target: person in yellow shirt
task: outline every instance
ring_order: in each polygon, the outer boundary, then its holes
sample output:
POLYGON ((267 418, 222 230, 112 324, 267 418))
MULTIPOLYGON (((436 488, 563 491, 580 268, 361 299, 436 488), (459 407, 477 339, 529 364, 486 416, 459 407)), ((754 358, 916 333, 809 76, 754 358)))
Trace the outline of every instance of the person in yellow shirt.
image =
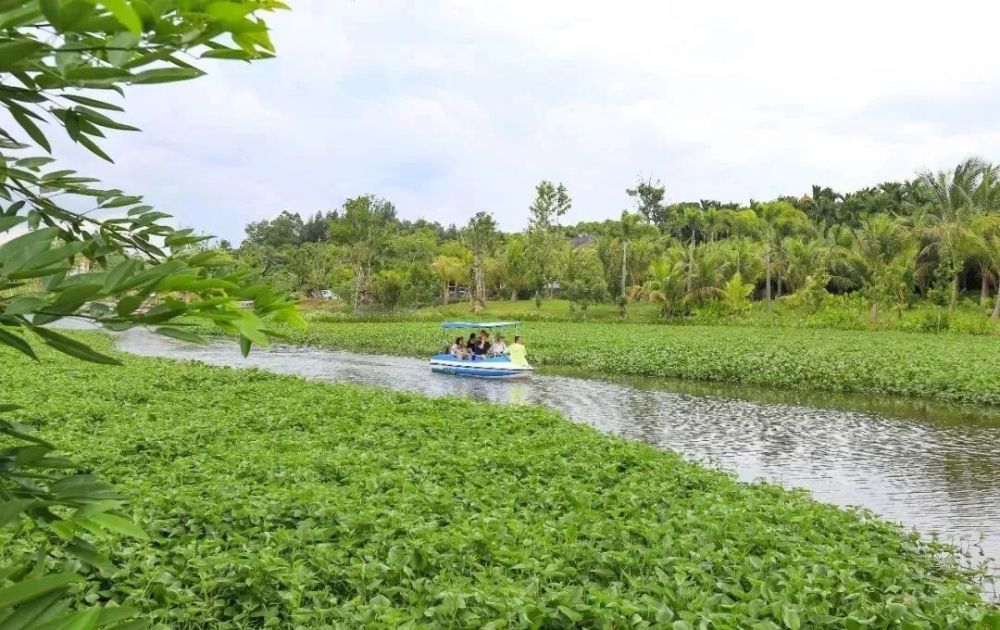
POLYGON ((514 341, 507 349, 510 360, 513 365, 520 366, 527 366, 528 362, 526 356, 526 349, 523 344, 521 336, 515 336, 514 341))

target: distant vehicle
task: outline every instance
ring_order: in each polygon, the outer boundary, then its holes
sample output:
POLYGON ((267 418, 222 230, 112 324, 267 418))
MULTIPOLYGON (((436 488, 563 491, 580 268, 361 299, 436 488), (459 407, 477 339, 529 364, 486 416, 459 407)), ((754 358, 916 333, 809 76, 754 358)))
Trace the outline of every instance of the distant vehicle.
POLYGON ((331 300, 336 300, 340 297, 328 289, 324 289, 319 291, 318 296, 320 299, 331 300))

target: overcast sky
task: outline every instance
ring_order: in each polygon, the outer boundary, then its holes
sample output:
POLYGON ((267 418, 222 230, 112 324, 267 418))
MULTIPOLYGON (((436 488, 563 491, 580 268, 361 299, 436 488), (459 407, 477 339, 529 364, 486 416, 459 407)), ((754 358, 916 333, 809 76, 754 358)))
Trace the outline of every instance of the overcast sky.
POLYGON ((890 179, 909 179, 918 168, 944 168, 971 154, 1000 160, 1000 69, 994 48, 1000 5, 987 2, 710 2, 378 0, 291 0, 294 10, 270 19, 279 58, 252 65, 230 62, 206 64, 209 76, 192 82, 130 88, 126 120, 144 129, 142 134, 117 133, 106 145, 118 164, 105 165, 77 147, 59 146, 66 163, 146 198, 187 225, 238 242, 246 223, 290 210, 308 214, 337 207, 348 197, 372 192, 392 200, 403 217, 462 223, 478 209, 491 210, 506 230, 523 227, 535 185, 541 178, 565 182, 575 202, 568 221, 613 217, 630 204, 623 190, 641 176, 662 178, 671 201, 706 199, 742 201, 805 193, 814 182, 846 191, 890 179))

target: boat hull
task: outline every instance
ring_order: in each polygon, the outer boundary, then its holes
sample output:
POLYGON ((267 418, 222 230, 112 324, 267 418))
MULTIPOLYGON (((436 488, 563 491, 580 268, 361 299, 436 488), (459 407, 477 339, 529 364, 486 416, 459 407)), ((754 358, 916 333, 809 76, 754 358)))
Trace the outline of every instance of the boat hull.
POLYGON ((528 377, 534 369, 530 366, 519 366, 512 364, 507 358, 494 358, 475 360, 461 360, 449 355, 437 355, 429 361, 432 372, 460 376, 493 379, 512 379, 528 377))

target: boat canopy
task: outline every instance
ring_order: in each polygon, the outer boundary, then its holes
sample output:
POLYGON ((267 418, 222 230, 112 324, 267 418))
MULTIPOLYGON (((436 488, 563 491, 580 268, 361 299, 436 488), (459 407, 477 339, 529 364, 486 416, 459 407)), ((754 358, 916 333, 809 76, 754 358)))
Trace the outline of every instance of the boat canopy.
POLYGON ((443 322, 440 326, 444 329, 486 329, 512 327, 521 325, 519 321, 506 321, 484 322, 466 322, 456 321, 454 322, 443 322))

